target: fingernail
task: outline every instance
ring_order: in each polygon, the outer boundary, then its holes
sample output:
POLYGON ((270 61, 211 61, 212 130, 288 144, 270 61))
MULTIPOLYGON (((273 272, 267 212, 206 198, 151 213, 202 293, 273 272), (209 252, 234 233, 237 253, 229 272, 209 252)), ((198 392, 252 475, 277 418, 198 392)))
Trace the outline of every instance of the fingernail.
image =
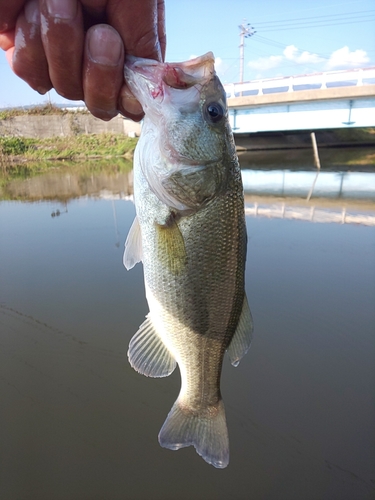
POLYGON ((89 110, 94 116, 105 121, 108 121, 112 119, 120 113, 116 110, 112 110, 110 111, 97 108, 90 107, 89 110))
POLYGON ((35 90, 41 95, 45 95, 50 89, 42 87, 37 87, 35 90))
POLYGON ((133 115, 138 115, 143 114, 143 110, 141 105, 137 99, 126 89, 124 89, 121 93, 121 104, 125 112, 130 114, 133 115))
POLYGON ((50 16, 61 19, 70 20, 75 18, 77 13, 77 4, 76 0, 47 0, 46 3, 47 9, 50 16))
POLYGON ((24 9, 26 20, 28 23, 40 25, 40 15, 39 4, 38 0, 32 0, 28 2, 27 2, 24 9))
POLYGON ((122 42, 117 32, 109 26, 98 25, 91 29, 88 38, 88 50, 90 59, 94 62, 97 63, 110 66, 115 66, 119 64, 123 51, 122 42))

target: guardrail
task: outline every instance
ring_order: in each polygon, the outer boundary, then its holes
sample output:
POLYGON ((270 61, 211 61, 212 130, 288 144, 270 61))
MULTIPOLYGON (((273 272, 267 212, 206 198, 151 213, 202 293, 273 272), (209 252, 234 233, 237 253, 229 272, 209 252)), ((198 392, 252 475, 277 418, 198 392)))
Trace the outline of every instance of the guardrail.
POLYGON ((324 89, 332 87, 351 86, 360 86, 375 83, 375 67, 362 68, 351 70, 347 70, 317 73, 313 74, 254 80, 242 83, 237 83, 225 84, 224 87, 228 98, 249 95, 262 95, 265 93, 275 92, 275 88, 279 92, 290 92, 311 89, 324 89))

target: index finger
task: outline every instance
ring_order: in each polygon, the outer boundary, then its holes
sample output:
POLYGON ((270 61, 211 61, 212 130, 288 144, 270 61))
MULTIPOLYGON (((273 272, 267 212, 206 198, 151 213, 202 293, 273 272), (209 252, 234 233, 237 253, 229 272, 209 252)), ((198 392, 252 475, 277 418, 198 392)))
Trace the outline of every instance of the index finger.
MULTIPOLYGON (((164 60, 165 50, 165 19, 164 0, 123 0, 119 2, 109 0, 107 11, 109 21, 118 31, 124 43, 125 49, 125 55, 132 55, 145 58, 160 60, 164 60)), ((143 117, 142 107, 132 94, 125 82, 120 92, 118 106, 120 112, 126 116, 138 122, 143 117)))
POLYGON ((150 59, 162 60, 164 48, 161 44, 159 34, 164 33, 164 20, 163 10, 164 3, 157 0, 127 0, 121 2, 109 0, 107 8, 107 13, 109 22, 118 32, 123 40, 125 48, 127 54, 150 59))

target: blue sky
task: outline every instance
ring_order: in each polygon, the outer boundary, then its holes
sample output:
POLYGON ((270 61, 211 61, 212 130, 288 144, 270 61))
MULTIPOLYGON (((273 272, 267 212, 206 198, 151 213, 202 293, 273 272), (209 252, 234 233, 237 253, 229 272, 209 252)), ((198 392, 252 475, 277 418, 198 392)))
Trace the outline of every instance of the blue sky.
MULTIPOLYGON (((253 27, 256 33, 245 41, 244 80, 285 76, 360 67, 375 66, 375 0, 340 1, 336 0, 319 0, 300 2, 293 0, 266 0, 262 2, 247 0, 166 0, 167 34, 167 61, 182 61, 212 50, 216 58, 216 69, 224 84, 239 81, 239 55, 240 31, 238 26, 244 21, 253 27)), ((47 101, 47 96, 40 96, 14 75, 8 67, 4 53, 0 50, 0 108, 43 103, 47 101)), ((50 97, 53 103, 68 102, 51 90, 50 97)))

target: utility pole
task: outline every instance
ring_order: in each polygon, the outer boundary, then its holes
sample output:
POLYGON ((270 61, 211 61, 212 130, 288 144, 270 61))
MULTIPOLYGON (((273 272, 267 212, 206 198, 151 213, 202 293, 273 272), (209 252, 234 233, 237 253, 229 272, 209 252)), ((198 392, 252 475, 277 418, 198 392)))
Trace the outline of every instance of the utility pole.
POLYGON ((245 45, 244 40, 245 38, 249 38, 255 34, 256 32, 252 26, 251 27, 249 23, 245 23, 245 18, 240 26, 239 24, 240 32, 240 47, 239 45, 240 51, 240 83, 243 83, 244 67, 244 49, 245 45))

